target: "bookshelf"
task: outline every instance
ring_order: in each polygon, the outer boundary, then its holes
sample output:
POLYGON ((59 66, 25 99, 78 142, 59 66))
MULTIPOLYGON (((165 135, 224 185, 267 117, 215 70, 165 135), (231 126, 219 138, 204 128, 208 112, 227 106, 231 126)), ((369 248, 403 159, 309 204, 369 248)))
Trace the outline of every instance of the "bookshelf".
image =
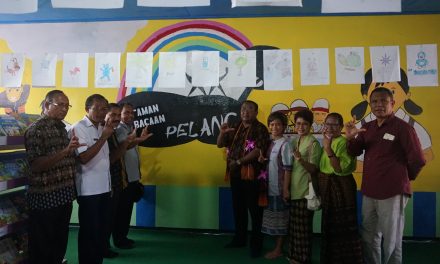
POLYGON ((24 133, 27 127, 35 120, 37 116, 24 114, 15 114, 13 115, 0 115, 0 259, 6 263, 25 263, 27 258, 27 250, 28 238, 27 229, 28 217, 25 198, 25 188, 28 182, 28 173, 29 167, 24 148, 24 133))

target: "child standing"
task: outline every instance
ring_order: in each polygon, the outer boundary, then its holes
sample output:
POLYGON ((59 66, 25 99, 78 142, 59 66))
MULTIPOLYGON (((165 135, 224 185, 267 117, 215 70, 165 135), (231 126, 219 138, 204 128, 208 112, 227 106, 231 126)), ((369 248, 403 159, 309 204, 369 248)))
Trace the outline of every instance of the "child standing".
POLYGON ((260 153, 259 162, 267 162, 266 173, 259 177, 266 177, 268 182, 268 204, 263 213, 262 233, 274 236, 276 236, 276 244, 274 249, 266 254, 264 258, 273 259, 282 256, 282 249, 284 237, 287 233, 288 221, 289 216, 288 203, 290 199, 290 180, 292 168, 292 149, 287 139, 282 136, 287 126, 287 117, 283 114, 279 112, 274 112, 269 115, 268 120, 268 125, 271 136, 271 144, 268 150, 266 158, 260 153))

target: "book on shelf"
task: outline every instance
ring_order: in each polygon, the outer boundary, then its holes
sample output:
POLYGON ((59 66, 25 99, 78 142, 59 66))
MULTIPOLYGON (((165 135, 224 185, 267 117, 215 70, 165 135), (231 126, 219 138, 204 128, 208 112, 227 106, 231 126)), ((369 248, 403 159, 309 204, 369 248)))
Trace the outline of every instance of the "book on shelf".
POLYGON ((22 194, 17 194, 15 193, 11 195, 7 195, 0 197, 0 227, 12 224, 27 219, 28 216, 26 212, 26 203, 24 198, 22 194))
POLYGON ((3 130, 7 137, 8 136, 19 136, 24 135, 25 129, 26 129, 26 125, 12 116, 8 115, 0 115, 0 126, 3 130))
POLYGON ((17 151, 19 152, 5 153, 0 153, 0 181, 5 181, 18 178, 28 176, 29 165, 24 151, 17 151))
POLYGON ((40 115, 30 114, 20 113, 22 114, 15 113, 8 115, 0 115, 0 145, 9 145, 22 144, 22 140, 14 140, 13 137, 22 137, 28 127, 40 117, 40 115), (7 140, 8 137, 12 138, 11 140, 7 140))

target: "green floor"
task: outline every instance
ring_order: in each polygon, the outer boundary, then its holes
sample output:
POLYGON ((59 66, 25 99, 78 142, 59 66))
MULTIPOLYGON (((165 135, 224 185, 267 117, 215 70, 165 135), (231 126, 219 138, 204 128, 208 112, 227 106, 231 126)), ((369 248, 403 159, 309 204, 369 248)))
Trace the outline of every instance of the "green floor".
MULTIPOLYGON (((284 257, 279 258, 275 260, 267 260, 263 258, 255 259, 248 258, 248 251, 246 248, 238 249, 224 249, 223 245, 227 243, 232 236, 228 234, 217 235, 176 231, 147 230, 143 229, 131 229, 129 237, 136 240, 136 248, 127 250, 116 250, 120 254, 117 258, 109 260, 105 259, 104 263, 112 264, 121 264, 125 263, 130 264, 144 263, 153 264, 175 264, 216 263, 220 264, 271 263, 275 264, 280 263, 288 263, 284 257)), ((408 264, 412 263, 421 264, 440 263, 440 242, 404 241, 404 259, 403 263, 408 264)), ((77 264, 77 227, 72 227, 70 232, 68 250, 66 255, 69 264, 77 264)), ((314 240, 313 257, 313 263, 319 263, 319 246, 320 240, 318 237, 314 240)), ((270 249, 273 242, 271 239, 265 239, 265 249, 270 249)))

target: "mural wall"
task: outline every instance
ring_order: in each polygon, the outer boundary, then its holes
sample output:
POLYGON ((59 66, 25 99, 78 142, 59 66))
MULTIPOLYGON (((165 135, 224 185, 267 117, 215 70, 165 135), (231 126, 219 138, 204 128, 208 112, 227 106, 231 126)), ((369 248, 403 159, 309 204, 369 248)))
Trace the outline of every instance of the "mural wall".
MULTIPOLYGON (((93 83, 94 69, 89 66, 89 88, 62 88, 61 83, 62 60, 58 61, 56 87, 65 91, 73 107, 65 120, 71 123, 76 122, 85 114, 84 105, 85 98, 92 93, 101 93, 111 101, 122 100, 132 102, 136 108, 136 119, 140 128, 148 124, 155 135, 140 148, 142 163, 142 181, 146 189, 145 196, 137 206, 135 223, 140 226, 215 229, 233 229, 228 183, 224 181, 225 163, 225 152, 214 145, 219 130, 219 125, 230 118, 237 118, 240 102, 247 99, 256 101, 260 105, 259 118, 264 124, 271 111, 281 110, 290 117, 301 108, 307 107, 313 111, 315 118, 314 131, 319 139, 323 121, 328 112, 340 112, 347 121, 354 113, 359 124, 372 119, 367 102, 375 83, 368 81, 369 58, 368 47, 395 45, 400 47, 401 66, 403 70, 401 82, 382 84, 395 90, 396 100, 395 114, 414 126, 421 140, 428 163, 417 180, 412 184, 415 194, 407 209, 406 236, 440 237, 440 181, 437 177, 440 166, 440 160, 436 157, 440 150, 440 125, 435 121, 438 113, 436 106, 440 100, 439 87, 409 87, 404 78, 406 66, 405 46, 419 44, 440 44, 440 33, 433 25, 440 24, 440 15, 419 15, 413 16, 312 17, 300 18, 288 18, 148 21, 13 25, 0 25, 0 53, 23 52, 27 55, 22 99, 26 96, 26 85, 31 84, 31 54, 55 51, 60 59, 63 52, 88 52, 91 56, 88 64, 93 65, 95 52, 122 52, 121 63, 122 80, 120 89, 95 88, 93 83), (191 87, 191 72, 187 69, 187 87, 183 89, 161 90, 157 85, 159 51, 189 51, 193 50, 220 51, 220 85, 213 87, 191 87), (265 91, 261 51, 266 49, 291 49, 293 58, 293 79, 294 89, 290 91, 265 91), (365 47, 366 85, 336 84, 334 61, 336 47, 365 47), (227 50, 257 50, 257 67, 256 86, 231 88, 224 85, 224 79, 227 74, 227 50), (329 48, 330 85, 301 86, 299 52, 303 48, 329 48), (147 89, 124 87, 125 52, 154 51, 153 86, 147 89)), ((33 114, 40 113, 39 105, 48 89, 31 87, 29 94, 20 110, 33 114)), ((7 110, 12 108, 4 99, 0 106, 7 110)), ((319 213, 315 218, 315 231, 319 231, 319 213)), ((8 89, 1 89, 0 94, 7 98, 8 89)), ((359 187, 361 175, 357 173, 355 177, 359 187)), ((358 172, 363 163, 361 157, 358 163, 358 172)), ((286 133, 294 132, 291 125, 286 133)))

